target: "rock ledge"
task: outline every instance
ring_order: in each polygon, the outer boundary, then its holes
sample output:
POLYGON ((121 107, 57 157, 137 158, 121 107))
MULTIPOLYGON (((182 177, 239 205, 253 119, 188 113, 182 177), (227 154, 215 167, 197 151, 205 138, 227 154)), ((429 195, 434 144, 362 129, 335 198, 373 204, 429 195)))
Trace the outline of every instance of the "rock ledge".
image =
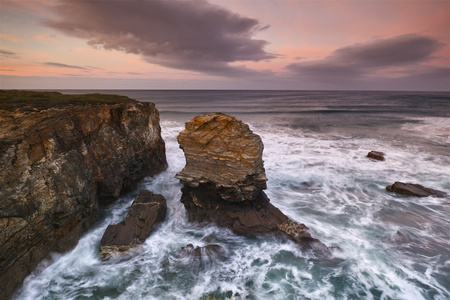
POLYGON ((103 260, 107 260, 113 256, 120 254, 127 254, 133 248, 143 243, 153 230, 154 225, 163 221, 166 215, 167 205, 166 200, 162 195, 156 194, 146 190, 140 190, 133 203, 127 215, 123 221, 117 224, 108 226, 101 240, 99 257, 103 260))
POLYGON ((447 195, 446 193, 441 191, 428 188, 418 184, 398 182, 395 182, 395 183, 386 187, 386 190, 399 194, 409 196, 424 197, 431 196, 440 197, 444 197, 447 195))

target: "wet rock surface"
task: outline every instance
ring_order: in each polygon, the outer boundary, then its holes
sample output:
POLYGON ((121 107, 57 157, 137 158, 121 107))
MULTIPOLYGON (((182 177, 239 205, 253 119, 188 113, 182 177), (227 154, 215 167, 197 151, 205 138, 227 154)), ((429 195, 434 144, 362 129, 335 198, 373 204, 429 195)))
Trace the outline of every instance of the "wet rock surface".
POLYGON ((367 157, 373 159, 381 161, 384 161, 385 159, 385 154, 383 152, 377 151, 370 151, 367 155, 367 157))
POLYGON ((0 197, 0 287, 0 298, 5 299, 17 288, 38 263, 52 251, 66 251, 76 245, 80 236, 97 220, 99 204, 113 201, 123 192, 131 190, 143 177, 153 175, 167 168, 164 142, 161 137, 158 112, 153 103, 141 103, 123 96, 94 94, 90 95, 63 95, 59 93, 12 91, 0 91, 0 197))
POLYGON ((127 254, 133 248, 143 243, 153 230, 154 225, 161 222, 165 219, 167 208, 166 200, 162 195, 156 194, 146 190, 140 190, 133 203, 127 215, 123 221, 117 224, 108 226, 101 240, 99 257, 103 260, 107 260, 112 257, 119 254, 127 254))
POLYGON ((221 246, 217 244, 208 244, 205 246, 201 247, 199 246, 195 247, 191 244, 189 244, 185 247, 181 247, 180 255, 184 257, 201 258, 210 257, 217 258, 223 260, 226 258, 226 253, 225 249, 221 246))
POLYGON ((444 197, 447 195, 445 192, 428 188, 418 184, 409 183, 395 182, 395 183, 386 187, 386 191, 392 192, 403 195, 421 197, 433 196, 436 197, 444 197))
POLYGON ((277 234, 287 236, 295 242, 303 249, 312 250, 318 255, 325 257, 331 257, 330 249, 318 240, 311 237, 306 226, 292 221, 277 208, 271 204, 269 199, 263 191, 266 187, 266 179, 262 158, 263 145, 260 137, 252 132, 247 125, 231 116, 219 113, 196 116, 191 121, 186 123, 185 130, 179 134, 178 141, 185 154, 186 160, 186 167, 175 176, 183 183, 181 201, 184 205, 188 213, 189 221, 196 222, 215 222, 218 226, 230 228, 233 232, 243 235, 277 234))

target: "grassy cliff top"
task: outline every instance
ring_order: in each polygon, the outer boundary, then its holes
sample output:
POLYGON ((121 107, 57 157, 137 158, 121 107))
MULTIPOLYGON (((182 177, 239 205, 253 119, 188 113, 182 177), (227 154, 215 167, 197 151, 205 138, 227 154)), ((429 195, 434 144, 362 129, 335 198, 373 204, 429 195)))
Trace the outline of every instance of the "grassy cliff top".
POLYGON ((125 96, 105 94, 93 94, 71 95, 67 95, 56 92, 42 92, 13 90, 0 90, 0 109, 7 110, 26 109, 46 109, 54 107, 62 107, 68 105, 89 105, 112 104, 131 102, 136 101, 125 96))

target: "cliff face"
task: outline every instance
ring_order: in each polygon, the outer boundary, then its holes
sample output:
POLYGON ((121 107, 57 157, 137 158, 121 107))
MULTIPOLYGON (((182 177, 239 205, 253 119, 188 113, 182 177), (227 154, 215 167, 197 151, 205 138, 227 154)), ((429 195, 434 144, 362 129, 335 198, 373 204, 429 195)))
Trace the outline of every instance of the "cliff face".
POLYGON ((141 103, 125 97, 109 95, 80 95, 66 96, 56 93, 12 92, 0 91, 0 196, 0 287, 0 298, 4 299, 20 285, 22 281, 50 251, 65 251, 74 246, 83 232, 97 220, 99 204, 115 200, 120 194, 133 188, 141 178, 155 174, 167 168, 164 142, 161 137, 158 112, 153 103, 141 103))

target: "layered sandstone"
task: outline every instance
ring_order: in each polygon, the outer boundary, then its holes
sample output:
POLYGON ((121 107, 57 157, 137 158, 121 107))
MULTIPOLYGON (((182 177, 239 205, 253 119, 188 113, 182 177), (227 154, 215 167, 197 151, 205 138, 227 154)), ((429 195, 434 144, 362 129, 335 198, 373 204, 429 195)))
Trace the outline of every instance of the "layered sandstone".
POLYGON ((266 177, 262 159, 263 145, 260 137, 252 132, 247 125, 227 115, 216 113, 196 117, 186 124, 186 129, 179 134, 178 141, 185 154, 186 164, 183 170, 175 176, 190 187, 196 188, 200 185, 211 185, 214 190, 218 192, 223 199, 232 202, 240 202, 254 199, 260 191, 266 188, 266 177))
POLYGON ((219 113, 198 116, 186 123, 185 129, 178 135, 178 141, 185 154, 186 160, 186 167, 175 176, 183 183, 181 200, 188 212, 189 220, 197 222, 215 222, 218 226, 230 228, 237 234, 248 235, 256 235, 272 233, 286 235, 293 240, 303 249, 311 249, 320 254, 330 255, 329 249, 318 240, 311 237, 307 227, 303 224, 299 224, 291 220, 278 209, 271 204, 269 199, 263 191, 266 187, 266 177, 262 158, 263 144, 260 137, 252 132, 247 125, 231 116, 219 113))
POLYGON ((122 193, 133 188, 141 178, 155 174, 167 168, 164 142, 161 137, 158 112, 153 103, 141 103, 126 97, 111 95, 62 95, 58 93, 44 93, 13 91, 0 91, 0 177, 0 287, 0 298, 4 299, 21 284, 23 279, 51 251, 66 251, 76 244, 81 234, 97 220, 99 204, 113 201, 122 193))

